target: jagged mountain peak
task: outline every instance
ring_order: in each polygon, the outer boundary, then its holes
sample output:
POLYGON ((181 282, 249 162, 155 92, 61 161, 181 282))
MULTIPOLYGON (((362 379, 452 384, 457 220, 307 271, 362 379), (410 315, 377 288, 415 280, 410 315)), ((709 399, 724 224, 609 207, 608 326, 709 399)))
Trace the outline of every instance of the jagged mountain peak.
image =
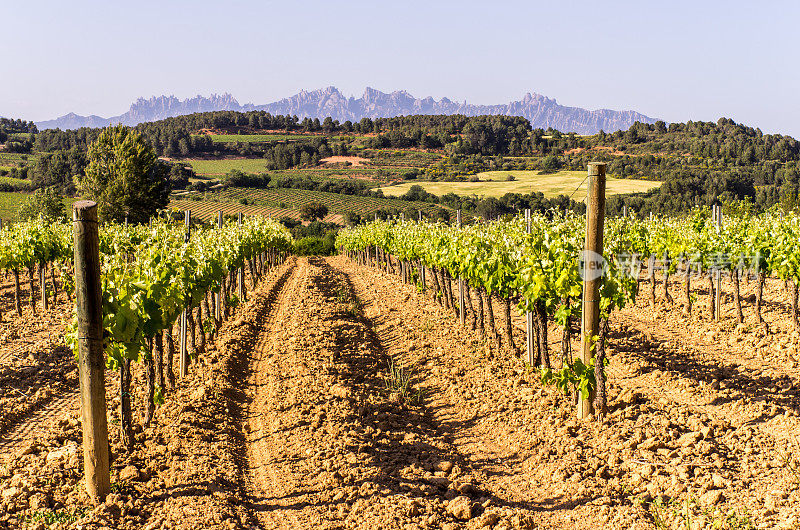
POLYGON ((602 129, 609 132, 628 128, 636 121, 654 123, 654 119, 634 111, 592 110, 559 105, 556 100, 534 92, 528 92, 520 100, 498 105, 474 105, 467 102, 456 102, 446 97, 437 100, 430 96, 419 100, 403 89, 387 93, 367 86, 360 98, 344 96, 334 85, 310 91, 301 90, 295 95, 266 105, 240 104, 230 93, 212 94, 208 97, 200 95, 182 100, 173 95, 137 99, 125 114, 106 119, 95 116, 84 117, 71 113, 56 119, 37 123, 39 129, 56 128, 100 127, 113 123, 132 125, 147 121, 155 121, 169 117, 200 112, 224 110, 242 111, 263 110, 275 115, 294 115, 321 119, 329 116, 340 121, 357 121, 365 117, 374 118, 415 114, 514 115, 529 119, 533 127, 554 128, 566 132, 592 134, 602 129))

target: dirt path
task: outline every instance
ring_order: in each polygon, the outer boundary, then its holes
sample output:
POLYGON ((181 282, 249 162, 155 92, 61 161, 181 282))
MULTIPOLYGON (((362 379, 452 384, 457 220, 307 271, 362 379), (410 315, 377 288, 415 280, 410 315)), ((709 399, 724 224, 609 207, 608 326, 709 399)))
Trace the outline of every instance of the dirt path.
MULTIPOLYGON (((528 528, 528 510, 522 505, 478 486, 487 473, 473 471, 473 463, 459 453, 454 436, 464 418, 454 409, 435 414, 436 401, 416 400, 417 385, 404 397, 396 386, 394 392, 385 385, 392 356, 398 366, 405 361, 393 354, 402 338, 385 332, 383 324, 375 321, 375 301, 343 259, 300 261, 276 296, 274 307, 263 314, 263 326, 252 355, 248 394, 250 404, 242 424, 246 434, 247 482, 251 495, 251 508, 261 528, 458 528, 465 522, 494 524, 503 519, 509 527, 528 528)), ((425 395, 443 394, 445 389, 424 388, 425 395)), ((506 453, 499 446, 491 458, 506 453)))

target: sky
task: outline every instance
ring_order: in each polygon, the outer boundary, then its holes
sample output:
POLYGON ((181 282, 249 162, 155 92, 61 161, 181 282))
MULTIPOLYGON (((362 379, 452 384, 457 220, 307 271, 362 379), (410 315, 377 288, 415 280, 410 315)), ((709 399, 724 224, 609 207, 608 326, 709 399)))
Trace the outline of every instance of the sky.
POLYGON ((520 99, 529 91, 555 98, 560 104, 595 109, 635 110, 669 122, 692 120, 716 121, 721 115, 769 132, 800 136, 800 70, 798 66, 800 2, 792 1, 567 1, 359 1, 142 0, 134 2, 39 0, 35 2, 4 1, 0 5, 4 41, 0 49, 0 116, 38 120, 52 119, 70 112, 107 117, 124 113, 136 98, 165 94, 183 98, 229 92, 241 103, 265 104, 307 90, 333 85, 347 95, 360 96, 368 85, 381 91, 406 90, 416 97, 443 97, 478 104, 497 104, 520 99))

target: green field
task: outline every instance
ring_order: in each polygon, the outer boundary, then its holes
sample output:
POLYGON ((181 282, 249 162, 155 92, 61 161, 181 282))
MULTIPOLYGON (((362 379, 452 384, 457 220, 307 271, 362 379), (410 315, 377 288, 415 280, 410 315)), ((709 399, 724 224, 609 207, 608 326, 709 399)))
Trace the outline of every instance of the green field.
POLYGON ((179 163, 191 165, 197 175, 224 175, 235 169, 248 173, 258 174, 266 172, 266 163, 262 158, 252 159, 214 159, 210 160, 198 159, 190 159, 178 161, 179 163))
MULTIPOLYGON (((554 197, 561 194, 572 195, 575 200, 583 201, 586 194, 586 171, 562 171, 552 174, 540 175, 538 171, 520 171, 490 171, 477 174, 479 182, 411 182, 379 188, 388 196, 400 196, 407 192, 413 184, 419 184, 428 192, 440 196, 451 192, 463 196, 500 197, 507 193, 529 194, 535 192, 541 192, 547 197, 554 197), (506 180, 511 174, 516 180, 506 180)), ((661 182, 627 179, 607 178, 607 195, 646 191, 660 186, 661 182)))
POLYGON ((14 218, 20 205, 27 199, 28 195, 29 194, 12 192, 0 192, 0 217, 4 222, 14 218))
MULTIPOLYGON (((6 222, 15 218, 20 205, 24 203, 31 194, 18 192, 0 192, 0 219, 6 222)), ((66 197, 63 199, 66 207, 68 215, 72 216, 69 210, 73 202, 74 202, 78 199, 66 197)))
POLYGON ((15 190, 16 189, 25 188, 31 184, 30 180, 22 179, 18 179, 7 176, 0 176, 0 184, 5 184, 13 186, 15 190))

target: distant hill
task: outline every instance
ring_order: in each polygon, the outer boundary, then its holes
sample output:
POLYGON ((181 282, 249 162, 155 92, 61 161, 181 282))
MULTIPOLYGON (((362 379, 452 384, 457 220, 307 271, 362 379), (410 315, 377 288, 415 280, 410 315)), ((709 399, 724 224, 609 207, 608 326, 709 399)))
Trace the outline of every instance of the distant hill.
POLYGON ((365 117, 375 118, 417 114, 509 115, 526 117, 534 128, 553 128, 563 132, 575 132, 581 134, 593 134, 602 129, 607 132, 628 129, 634 122, 655 123, 655 119, 634 111, 594 110, 559 105, 556 100, 542 95, 528 93, 521 100, 495 105, 477 105, 455 102, 445 97, 437 101, 430 96, 419 100, 405 91, 396 91, 388 94, 368 87, 361 98, 346 97, 333 86, 309 92, 304 91, 279 101, 262 105, 241 104, 229 94, 196 97, 180 101, 176 96, 163 96, 137 99, 126 113, 109 118, 94 116, 81 116, 71 113, 53 120, 37 122, 38 129, 58 128, 71 129, 83 127, 99 127, 119 123, 132 126, 142 122, 155 121, 170 117, 200 112, 224 110, 241 111, 263 110, 274 115, 294 115, 321 119, 329 116, 340 121, 357 121, 365 117))

